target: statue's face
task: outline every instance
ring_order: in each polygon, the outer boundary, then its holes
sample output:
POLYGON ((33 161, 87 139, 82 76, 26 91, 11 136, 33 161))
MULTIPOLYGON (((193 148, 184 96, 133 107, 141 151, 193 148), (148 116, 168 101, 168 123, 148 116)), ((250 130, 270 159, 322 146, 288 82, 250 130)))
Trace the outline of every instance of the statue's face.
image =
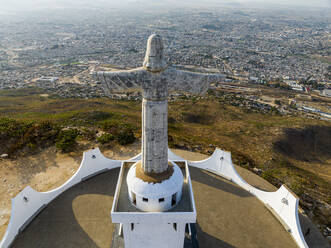
POLYGON ((149 37, 147 44, 147 48, 145 58, 143 65, 148 71, 157 72, 163 71, 165 69, 166 65, 166 64, 163 57, 163 45, 162 38, 158 35, 154 34, 149 37))
POLYGON ((158 35, 153 35, 149 37, 147 45, 147 50, 149 50, 149 57, 156 57, 160 58, 163 57, 163 43, 161 37, 158 35))

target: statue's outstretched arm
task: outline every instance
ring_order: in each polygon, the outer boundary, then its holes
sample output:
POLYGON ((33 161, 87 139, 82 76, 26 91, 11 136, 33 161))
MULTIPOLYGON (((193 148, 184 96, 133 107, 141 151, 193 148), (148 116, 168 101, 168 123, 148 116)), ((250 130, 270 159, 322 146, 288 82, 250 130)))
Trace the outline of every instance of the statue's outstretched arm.
POLYGON ((169 79, 168 82, 168 89, 171 91, 181 91, 188 92, 192 94, 205 94, 209 87, 210 83, 220 81, 226 77, 226 74, 212 73, 202 73, 180 70, 173 68, 171 68, 166 71, 166 73, 169 79))
POLYGON ((142 68, 137 68, 135 69, 129 70, 107 71, 92 71, 91 74, 104 84, 104 85, 108 91, 122 91, 131 88, 136 89, 141 88, 141 82, 145 79, 147 75, 146 71, 142 68))

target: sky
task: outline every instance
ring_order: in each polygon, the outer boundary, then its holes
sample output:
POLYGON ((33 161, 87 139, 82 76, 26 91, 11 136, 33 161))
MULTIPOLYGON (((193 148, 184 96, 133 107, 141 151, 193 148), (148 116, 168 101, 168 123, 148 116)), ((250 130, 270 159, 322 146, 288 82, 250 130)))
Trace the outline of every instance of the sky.
POLYGON ((235 2, 247 3, 252 2, 256 2, 277 4, 290 5, 306 7, 331 7, 331 1, 329 0, 254 0, 256 1, 250 0, 238 0, 235 2))
POLYGON ((169 3, 169 7, 179 1, 182 6, 186 4, 189 6, 194 3, 195 6, 200 5, 205 7, 209 5, 223 5, 221 4, 239 6, 259 5, 274 4, 291 7, 296 6, 304 8, 316 7, 317 8, 331 8, 331 0, 179 0, 181 1, 175 0, 0 0, 0 14, 38 10, 49 9, 76 8, 86 8, 95 7, 93 8, 104 6, 117 8, 123 6, 131 6, 136 4, 143 5, 150 3, 165 4, 169 3))

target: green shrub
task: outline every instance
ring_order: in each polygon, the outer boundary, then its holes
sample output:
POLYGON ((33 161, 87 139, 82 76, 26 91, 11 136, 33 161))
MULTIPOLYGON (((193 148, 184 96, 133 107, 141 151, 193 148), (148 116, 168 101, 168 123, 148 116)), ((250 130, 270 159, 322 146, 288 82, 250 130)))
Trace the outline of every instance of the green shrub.
POLYGON ((42 121, 42 122, 35 125, 35 138, 37 142, 37 143, 41 143, 38 141, 46 142, 52 144, 54 144, 54 142, 58 135, 60 131, 60 127, 57 125, 49 121, 42 121))
POLYGON ((5 152, 11 154, 15 153, 24 148, 29 148, 25 151, 35 151, 37 147, 46 147, 54 143, 59 131, 59 127, 48 121, 43 121, 39 123, 28 121, 19 121, 11 119, 5 118, 0 118, 0 142, 4 145, 0 148, 0 152, 5 152))
POLYGON ((111 133, 115 135, 121 131, 125 129, 127 129, 134 130, 135 128, 132 124, 124 122, 120 120, 115 120, 115 119, 113 120, 108 120, 101 123, 100 127, 106 132, 107 132, 111 133))
POLYGON ((92 129, 84 128, 82 128, 80 135, 86 139, 91 141, 95 139, 96 131, 92 129))
POLYGON ((102 134, 98 139, 97 137, 97 141, 101 143, 101 144, 105 144, 110 142, 114 140, 116 138, 111 134, 109 133, 106 133, 102 134))
POLYGON ((271 181, 273 180, 274 176, 273 171, 269 170, 265 170, 267 171, 263 171, 261 177, 270 182, 271 181))
POLYGON ((134 142, 135 140, 134 131, 136 127, 129 123, 125 123, 120 120, 111 120, 102 123, 101 128, 108 133, 111 133, 114 137, 117 142, 121 145, 126 145, 134 142))
POLYGON ((299 196, 303 194, 304 192, 305 186, 304 188, 304 183, 302 181, 298 180, 296 181, 292 183, 291 183, 290 187, 293 192, 299 196))
POLYGON ((33 126, 33 122, 25 122, 17 121, 12 119, 6 118, 1 118, 0 121, 0 137, 7 138, 18 137, 22 137, 27 130, 32 126, 33 126))
POLYGON ((67 152, 72 151, 76 144, 76 139, 79 134, 79 131, 76 129, 69 129, 67 130, 61 130, 58 135, 56 142, 56 148, 63 152, 67 152))
POLYGON ((121 130, 116 137, 117 142, 121 145, 125 145, 133 143, 135 141, 135 137, 133 131, 130 129, 123 129, 125 130, 121 130))

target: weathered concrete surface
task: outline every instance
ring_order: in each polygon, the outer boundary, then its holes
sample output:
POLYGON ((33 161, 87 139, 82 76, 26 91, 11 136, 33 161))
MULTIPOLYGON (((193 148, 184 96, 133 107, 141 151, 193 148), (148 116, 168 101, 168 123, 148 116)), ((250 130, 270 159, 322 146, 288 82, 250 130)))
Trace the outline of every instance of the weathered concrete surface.
MULTIPOLYGON (((239 187, 219 177, 195 168, 190 169, 198 214, 198 237, 201 247, 227 247, 245 248, 250 247, 285 247, 289 248, 296 247, 290 236, 273 216, 263 205, 260 201, 239 187)), ((109 248, 111 244, 113 228, 110 217, 110 213, 119 169, 115 169, 90 179, 72 188, 60 196, 47 207, 27 228, 15 241, 13 247, 18 248, 32 247, 63 248, 67 247, 74 248, 109 248)))
POLYGON ((145 173, 161 173, 167 171, 168 165, 168 144, 167 121, 167 100, 159 101, 151 101, 143 98, 142 105, 142 126, 144 127, 142 131, 142 167, 145 173))

